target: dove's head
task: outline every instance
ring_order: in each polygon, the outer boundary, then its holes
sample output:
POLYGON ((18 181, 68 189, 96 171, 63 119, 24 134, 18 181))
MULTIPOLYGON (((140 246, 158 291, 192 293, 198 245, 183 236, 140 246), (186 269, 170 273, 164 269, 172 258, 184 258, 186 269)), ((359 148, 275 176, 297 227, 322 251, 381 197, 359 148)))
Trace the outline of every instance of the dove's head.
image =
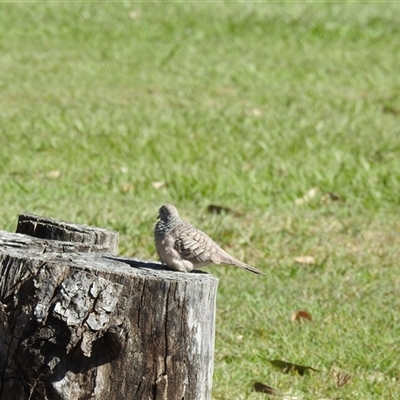
POLYGON ((177 211, 176 207, 170 204, 165 204, 159 208, 159 213, 158 217, 161 221, 165 221, 166 222, 170 220, 172 220, 179 217, 178 211, 177 211))

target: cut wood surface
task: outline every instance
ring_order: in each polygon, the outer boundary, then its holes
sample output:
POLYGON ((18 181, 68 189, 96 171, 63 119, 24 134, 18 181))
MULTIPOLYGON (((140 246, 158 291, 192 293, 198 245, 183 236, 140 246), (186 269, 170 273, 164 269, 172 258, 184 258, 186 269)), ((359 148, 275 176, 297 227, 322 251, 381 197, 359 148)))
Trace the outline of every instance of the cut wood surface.
POLYGON ((101 399, 114 400, 127 399, 206 400, 211 398, 213 363, 217 279, 205 273, 181 273, 164 269, 160 264, 143 260, 119 257, 111 254, 77 253, 69 246, 69 252, 63 252, 64 246, 73 245, 55 240, 40 239, 22 234, 0 231, 0 399, 14 400, 37 399, 101 399))
POLYGON ((118 250, 118 233, 111 230, 94 227, 62 221, 30 214, 20 214, 18 220, 17 228, 16 232, 39 238, 75 243, 75 251, 88 252, 95 252, 117 254, 118 250))

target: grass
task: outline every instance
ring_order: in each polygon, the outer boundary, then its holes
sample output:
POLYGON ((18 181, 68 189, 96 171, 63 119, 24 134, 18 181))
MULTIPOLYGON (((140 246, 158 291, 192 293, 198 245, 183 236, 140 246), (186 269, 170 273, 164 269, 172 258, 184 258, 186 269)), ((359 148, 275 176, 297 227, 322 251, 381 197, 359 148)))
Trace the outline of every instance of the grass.
POLYGON ((209 267, 209 271, 220 278, 217 309, 217 324, 213 399, 261 399, 267 396, 252 391, 254 381, 261 381, 285 393, 287 398, 312 399, 397 399, 400 395, 398 362, 400 325, 399 310, 400 223, 398 219, 400 179, 399 135, 400 101, 400 4, 379 2, 293 3, 144 3, 116 2, 0 3, 0 143, 0 229, 14 231, 18 212, 29 212, 119 230, 121 254, 155 259, 152 231, 158 207, 167 201, 175 204, 186 219, 205 230, 234 255, 268 272, 268 278, 261 278, 227 267, 209 267), (284 375, 269 364, 270 359, 280 359, 318 368, 307 376, 284 375), (337 390, 328 373, 332 366, 338 366, 353 376, 349 383, 337 390), (208 215, 207 205, 220 204, 241 212, 241 217, 229 214, 208 215), (309 323, 291 323, 290 315, 299 308, 309 311, 314 319, 309 323), (295 256, 313 255, 316 264, 306 265, 294 263, 295 256), (155 182, 166 183, 157 189, 155 182))

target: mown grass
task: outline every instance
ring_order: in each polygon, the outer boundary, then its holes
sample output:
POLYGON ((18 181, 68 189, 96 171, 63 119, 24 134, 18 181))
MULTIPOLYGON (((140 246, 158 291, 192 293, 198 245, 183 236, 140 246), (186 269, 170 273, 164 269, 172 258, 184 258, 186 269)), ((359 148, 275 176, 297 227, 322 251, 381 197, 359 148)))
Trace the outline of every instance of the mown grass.
POLYGON ((183 216, 210 234, 236 256, 268 272, 264 279, 227 267, 209 267, 209 271, 219 277, 213 398, 218 399, 262 399, 267 395, 254 393, 251 385, 259 380, 282 391, 288 396, 303 399, 396 399, 400 396, 398 363, 400 324, 399 276, 400 102, 400 6, 396 3, 345 2, 339 3, 137 3, 128 1, 119 3, 46 3, 0 3, 0 192, 0 228, 13 231, 18 213, 24 211, 119 230, 121 254, 155 259, 152 230, 159 205, 174 202, 183 216), (307 376, 285 375, 268 364, 274 358, 312 366, 320 370, 307 376), (349 383, 336 390, 328 372, 334 364, 353 375, 349 383), (208 204, 222 204, 242 213, 241 217, 229 214, 211 215, 206 212, 208 204), (314 317, 311 323, 292 323, 289 316, 298 309, 305 309, 314 317), (302 265, 294 262, 295 256, 313 255, 316 264, 302 265), (315 187, 314 196, 304 196, 315 187), (155 189, 154 182, 166 183, 155 189))

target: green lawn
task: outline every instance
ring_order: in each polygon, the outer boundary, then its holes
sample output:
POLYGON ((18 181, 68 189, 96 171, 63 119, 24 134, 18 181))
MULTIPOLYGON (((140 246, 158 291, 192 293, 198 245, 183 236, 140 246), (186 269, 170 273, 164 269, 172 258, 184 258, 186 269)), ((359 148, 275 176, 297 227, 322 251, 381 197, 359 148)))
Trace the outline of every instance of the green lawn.
POLYGON ((265 399, 267 395, 253 392, 253 382, 260 381, 277 389, 288 399, 400 399, 400 304, 400 2, 281 3, 221 2, 43 2, 0 2, 0 229, 14 231, 18 213, 27 212, 119 230, 121 254, 155 259, 152 230, 159 205, 169 202, 176 205, 182 216, 205 231, 232 254, 267 272, 267 277, 259 277, 230 267, 211 267, 207 270, 219 278, 213 399, 265 399), (267 362, 275 358, 319 369, 305 376, 283 373, 267 362), (329 372, 334 365, 353 376, 347 385, 336 389, 329 372), (241 214, 213 214, 207 212, 209 204, 226 205, 241 214), (312 316, 312 322, 291 322, 295 310, 307 310, 312 316), (298 264, 295 257, 314 256, 314 264, 298 264))

